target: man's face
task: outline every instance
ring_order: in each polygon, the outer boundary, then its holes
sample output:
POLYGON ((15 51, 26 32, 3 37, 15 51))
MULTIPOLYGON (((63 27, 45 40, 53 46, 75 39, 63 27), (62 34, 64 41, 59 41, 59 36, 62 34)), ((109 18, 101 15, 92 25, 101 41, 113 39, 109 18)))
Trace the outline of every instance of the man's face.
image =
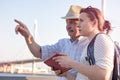
POLYGON ((79 37, 80 35, 79 26, 78 28, 79 23, 79 19, 67 19, 66 22, 66 28, 69 36, 73 39, 75 39, 79 37))

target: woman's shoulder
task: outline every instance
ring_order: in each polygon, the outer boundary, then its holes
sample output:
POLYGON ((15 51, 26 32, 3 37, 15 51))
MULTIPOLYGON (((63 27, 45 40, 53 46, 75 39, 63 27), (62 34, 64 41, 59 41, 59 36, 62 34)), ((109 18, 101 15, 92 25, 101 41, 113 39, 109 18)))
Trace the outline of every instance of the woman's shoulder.
POLYGON ((111 37, 109 35, 105 34, 100 34, 96 37, 96 41, 102 43, 102 42, 105 43, 105 42, 109 43, 113 43, 113 41, 111 37))
POLYGON ((98 34, 97 39, 106 39, 109 40, 107 39, 112 40, 110 36, 106 34, 98 34))

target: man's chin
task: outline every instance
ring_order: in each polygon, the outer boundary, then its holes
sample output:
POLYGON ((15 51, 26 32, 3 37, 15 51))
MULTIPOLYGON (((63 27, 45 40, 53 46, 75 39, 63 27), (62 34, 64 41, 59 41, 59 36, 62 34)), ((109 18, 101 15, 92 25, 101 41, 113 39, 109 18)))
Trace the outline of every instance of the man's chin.
POLYGON ((69 34, 70 37, 74 36, 72 35, 74 34, 69 34))

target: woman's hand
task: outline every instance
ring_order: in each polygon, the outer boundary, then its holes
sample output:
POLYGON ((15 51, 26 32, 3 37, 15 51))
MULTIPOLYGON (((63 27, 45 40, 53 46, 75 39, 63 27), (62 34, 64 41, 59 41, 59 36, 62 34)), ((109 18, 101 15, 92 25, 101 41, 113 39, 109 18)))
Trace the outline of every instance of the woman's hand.
POLYGON ((73 60, 67 55, 63 53, 59 53, 62 55, 60 56, 55 57, 52 59, 56 61, 54 62, 58 62, 58 65, 59 63, 61 67, 70 68, 71 68, 71 64, 70 66, 71 62, 73 62, 73 60))

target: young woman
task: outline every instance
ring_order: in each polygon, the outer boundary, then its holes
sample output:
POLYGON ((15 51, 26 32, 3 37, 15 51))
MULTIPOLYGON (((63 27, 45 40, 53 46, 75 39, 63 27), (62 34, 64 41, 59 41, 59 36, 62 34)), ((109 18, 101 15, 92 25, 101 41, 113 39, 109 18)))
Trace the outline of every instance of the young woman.
POLYGON ((94 43, 94 50, 95 64, 93 65, 89 65, 89 63, 86 59, 87 55, 87 48, 88 46, 83 50, 82 55, 80 58, 80 62, 77 62, 73 60, 68 56, 64 54, 62 55, 64 56, 60 56, 53 58, 56 62, 57 62, 63 67, 71 68, 75 69, 78 73, 76 77, 72 75, 67 72, 66 78, 68 78, 70 80, 111 80, 112 78, 113 65, 114 57, 114 44, 110 37, 109 38, 108 34, 111 29, 110 23, 104 19, 104 17, 102 13, 99 9, 91 7, 88 7, 81 10, 80 15, 80 22, 79 26, 81 34, 81 36, 85 36, 89 38, 89 43, 97 34, 97 36, 94 43))

